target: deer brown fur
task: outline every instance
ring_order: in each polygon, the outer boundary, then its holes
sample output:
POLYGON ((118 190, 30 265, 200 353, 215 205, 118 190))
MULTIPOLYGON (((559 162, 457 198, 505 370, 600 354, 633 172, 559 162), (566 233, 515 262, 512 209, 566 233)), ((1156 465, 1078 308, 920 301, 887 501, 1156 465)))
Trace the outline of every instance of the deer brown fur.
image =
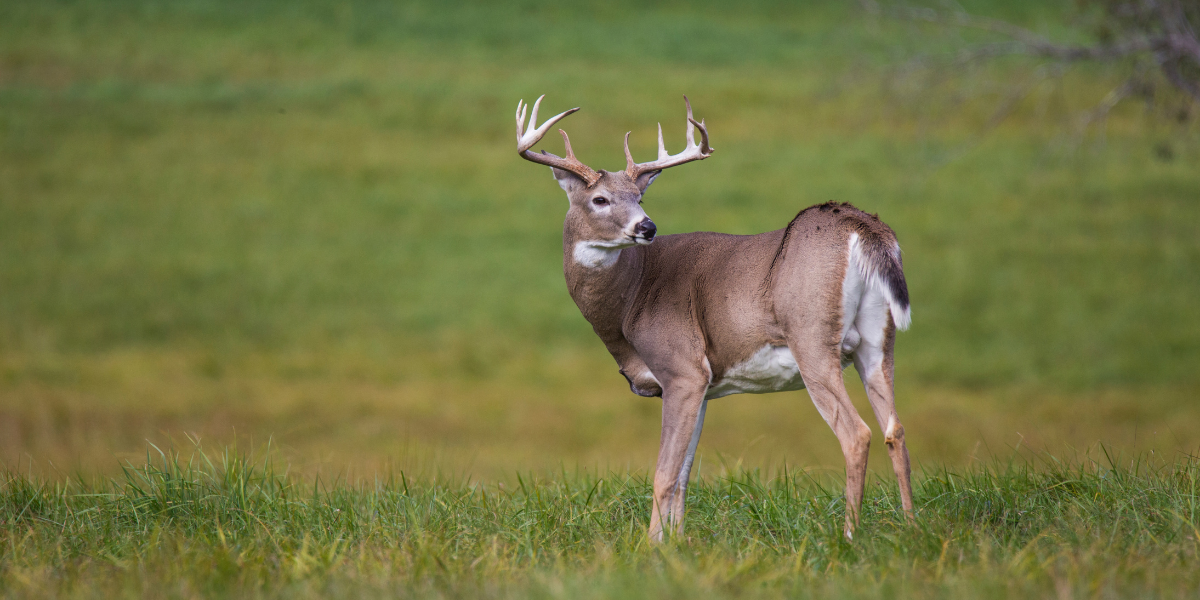
POLYGON ((903 329, 909 321, 908 295, 895 234, 884 222, 847 204, 827 203, 802 210, 785 228, 752 236, 702 232, 660 236, 641 207, 642 195, 662 169, 711 156, 705 124, 694 120, 688 105, 688 147, 678 155, 668 156, 660 139, 658 161, 636 165, 631 157, 624 172, 592 171, 577 160, 527 152, 552 124, 577 109, 560 114, 536 128, 536 103, 528 131, 522 135, 523 111, 518 107, 518 145, 523 157, 549 166, 571 202, 563 227, 564 275, 572 298, 610 352, 635 394, 662 397, 662 430, 654 483, 650 538, 661 541, 665 531, 680 532, 689 475, 708 400, 734 393, 757 393, 806 388, 818 410, 839 439, 846 462, 846 537, 852 537, 864 491, 870 430, 855 409, 842 382, 842 369, 853 362, 861 377, 884 436, 898 481, 904 510, 911 518, 912 502, 909 459, 893 396, 893 341, 898 322, 903 329), (693 142, 692 128, 701 130, 703 144, 693 142))

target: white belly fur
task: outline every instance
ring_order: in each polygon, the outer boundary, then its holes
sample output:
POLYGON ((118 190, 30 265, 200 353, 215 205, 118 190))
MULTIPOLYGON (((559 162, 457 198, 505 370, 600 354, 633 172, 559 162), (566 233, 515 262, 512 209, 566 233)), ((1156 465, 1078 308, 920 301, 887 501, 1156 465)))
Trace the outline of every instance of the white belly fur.
POLYGON ((804 385, 798 366, 788 346, 765 345, 754 353, 749 359, 728 369, 717 382, 709 387, 705 397, 711 399, 739 393, 765 393, 803 389, 804 385))

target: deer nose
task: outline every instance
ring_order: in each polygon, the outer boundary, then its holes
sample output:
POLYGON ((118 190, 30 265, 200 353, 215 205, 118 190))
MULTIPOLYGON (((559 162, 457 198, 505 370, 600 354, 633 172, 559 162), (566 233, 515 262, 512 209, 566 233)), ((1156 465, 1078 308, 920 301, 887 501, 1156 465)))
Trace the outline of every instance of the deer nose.
POLYGON ((634 228, 635 235, 640 235, 649 241, 655 237, 657 230, 656 226, 653 221, 648 218, 645 218, 637 223, 634 228))

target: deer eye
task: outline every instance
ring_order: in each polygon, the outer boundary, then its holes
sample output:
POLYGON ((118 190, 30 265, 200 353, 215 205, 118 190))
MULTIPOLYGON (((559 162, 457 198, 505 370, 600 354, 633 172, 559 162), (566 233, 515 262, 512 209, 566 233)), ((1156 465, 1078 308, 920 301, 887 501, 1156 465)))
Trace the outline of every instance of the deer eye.
POLYGON ((592 199, 592 203, 596 206, 606 206, 609 204, 609 200, 604 197, 597 197, 592 199))

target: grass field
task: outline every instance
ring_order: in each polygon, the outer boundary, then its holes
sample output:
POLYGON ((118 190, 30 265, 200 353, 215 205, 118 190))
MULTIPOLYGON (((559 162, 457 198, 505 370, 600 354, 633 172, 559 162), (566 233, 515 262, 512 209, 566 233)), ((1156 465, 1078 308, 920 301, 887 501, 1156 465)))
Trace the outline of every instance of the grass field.
POLYGON ((906 525, 896 496, 875 485, 864 503, 863 524, 853 545, 843 540, 840 485, 803 471, 786 472, 768 481, 753 473, 704 482, 692 489, 688 535, 654 548, 644 541, 650 484, 640 477, 573 472, 545 479, 529 475, 510 487, 399 477, 363 482, 302 482, 280 474, 273 466, 228 453, 214 460, 156 454, 140 467, 127 469, 120 484, 70 482, 50 485, 10 472, 1 498, 5 531, 0 577, 8 597, 380 597, 607 598, 910 597, 1193 597, 1200 586, 1200 468, 1195 459, 1166 462, 1112 456, 1078 457, 1074 467, 1040 455, 956 471, 929 470, 917 480, 919 525, 906 525))
MULTIPOLYGON (((937 67, 968 35, 879 19, 835 3, 512 3, 192 1, 17 2, 0 3, 0 460, 10 475, 1 495, 2 591, 14 595, 343 595, 406 592, 454 595, 791 595, 985 592, 996 597, 1195 592, 1195 456, 1200 435, 1200 131, 1128 103, 1080 135, 1075 120, 1121 81, 1118 68, 1085 67, 1051 78, 1033 62, 1003 61, 951 71, 937 67), (709 124, 716 156, 660 177, 645 206, 664 234, 705 229, 748 234, 782 227, 802 207, 834 199, 877 213, 899 233, 913 304, 913 327, 897 339, 897 390, 926 516, 914 531, 894 522, 885 485, 870 486, 869 541, 846 547, 831 532, 842 460, 835 439, 803 393, 730 397, 709 407, 687 542, 658 552, 641 545, 645 473, 657 452, 659 401, 633 396, 567 295, 561 273, 562 193, 543 170, 514 155, 512 108, 545 92, 547 111, 584 107, 564 124, 581 159, 600 169, 622 166, 621 137, 631 129, 634 155, 651 157, 658 120, 673 150, 682 144, 682 93, 709 124), (122 460, 141 466, 148 443, 191 452, 191 437, 210 449, 270 450, 276 473, 234 485, 249 467, 231 450, 232 466, 133 474, 141 490, 123 485, 122 460), (215 566, 213 578, 171 570, 180 557, 215 566), (1031 89, 1004 120, 992 119, 1014 86, 1031 89), (173 494, 189 507, 182 512, 150 499, 173 494), (413 522, 380 510, 404 506, 413 522), (1105 461, 1099 444, 1126 459, 1105 461)), ((965 7, 1070 38, 1074 6, 978 1, 965 7)), ((888 468, 877 442, 871 468, 888 468)))

